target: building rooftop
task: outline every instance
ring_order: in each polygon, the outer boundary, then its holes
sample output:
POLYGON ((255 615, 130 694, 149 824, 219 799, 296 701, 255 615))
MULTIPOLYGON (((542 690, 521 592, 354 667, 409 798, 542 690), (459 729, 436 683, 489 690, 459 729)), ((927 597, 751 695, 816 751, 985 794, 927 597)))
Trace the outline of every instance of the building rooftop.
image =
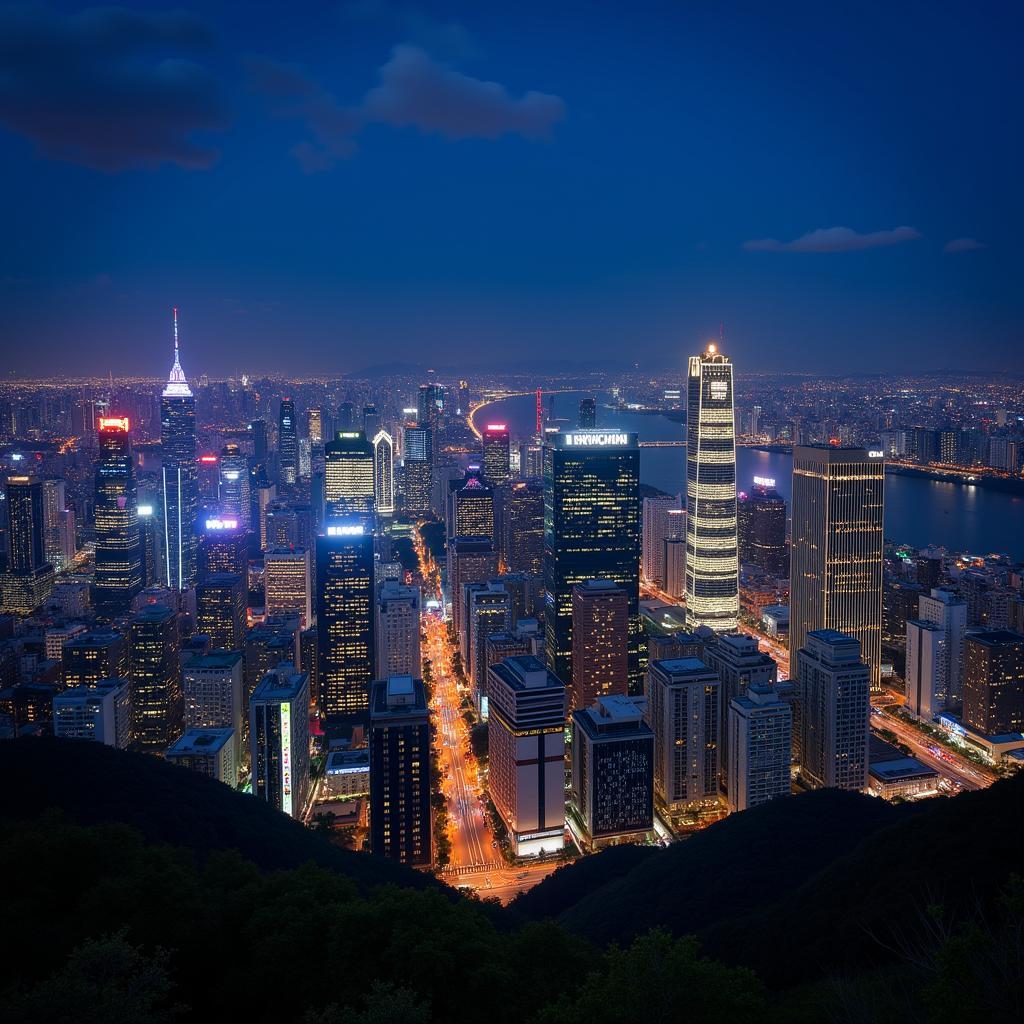
POLYGON ((190 670, 201 669, 213 670, 218 669, 230 669, 240 662, 243 656, 241 651, 215 650, 203 655, 196 656, 185 667, 190 670))
POLYGON ((968 632, 965 639, 988 646, 1000 646, 1017 643, 1024 643, 1024 635, 1008 629, 995 629, 976 632, 968 632))
POLYGON ((207 755, 216 753, 226 745, 232 738, 234 734, 234 730, 230 728, 194 728, 186 730, 183 734, 167 751, 167 756, 171 757, 175 756, 200 754, 207 755))
POLYGON ((890 783, 915 779, 938 779, 938 772, 911 757, 900 757, 892 760, 872 763, 869 766, 869 775, 884 783, 890 783))
POLYGON ((702 659, 689 657, 685 658, 658 660, 654 661, 650 664, 663 674, 674 677, 687 676, 716 675, 713 671, 702 659))
POLYGON ((355 749, 344 749, 332 750, 328 756, 326 766, 326 774, 331 775, 354 773, 369 770, 369 751, 367 747, 355 749))
POLYGON ((256 686, 250 699, 250 703, 261 700, 279 701, 297 697, 304 687, 308 687, 308 674, 296 671, 294 666, 290 663, 282 663, 277 668, 266 673, 256 686))
POLYGON ((550 672, 540 659, 532 655, 521 655, 511 657, 491 667, 509 686, 516 690, 539 689, 548 687, 564 689, 564 684, 554 673, 550 672))

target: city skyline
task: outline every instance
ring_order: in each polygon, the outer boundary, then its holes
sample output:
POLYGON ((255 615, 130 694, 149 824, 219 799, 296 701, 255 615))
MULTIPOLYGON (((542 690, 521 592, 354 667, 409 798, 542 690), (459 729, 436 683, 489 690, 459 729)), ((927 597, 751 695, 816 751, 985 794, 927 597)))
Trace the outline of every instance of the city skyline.
POLYGON ((554 358, 577 362, 638 359, 637 343, 661 364, 677 365, 724 320, 735 362, 755 371, 781 364, 823 373, 847 369, 852 346, 865 366, 971 368, 982 343, 996 368, 1021 372, 1017 167, 1021 143, 1004 129, 999 112, 1021 95, 1009 33, 980 11, 954 20, 930 15, 928 45, 919 45, 920 11, 871 8, 846 12, 736 5, 734 17, 643 4, 628 20, 611 5, 518 6, 515 18, 455 2, 430 11, 378 1, 305 11, 302 26, 283 33, 258 11, 241 23, 229 5, 213 3, 183 13, 2 7, 0 149, 13 205, 0 270, 8 373, 40 374, 46 349, 72 374, 93 366, 154 374, 162 360, 164 308, 182 306, 190 351, 216 376, 244 369, 282 372, 282 338, 296 372, 355 372, 378 363, 412 362, 426 345, 479 365, 554 358), (574 46, 574 18, 586 16, 589 48, 574 46), (70 126, 55 114, 74 95, 79 116, 70 126), (181 78, 159 79, 163 59, 181 61, 181 78))

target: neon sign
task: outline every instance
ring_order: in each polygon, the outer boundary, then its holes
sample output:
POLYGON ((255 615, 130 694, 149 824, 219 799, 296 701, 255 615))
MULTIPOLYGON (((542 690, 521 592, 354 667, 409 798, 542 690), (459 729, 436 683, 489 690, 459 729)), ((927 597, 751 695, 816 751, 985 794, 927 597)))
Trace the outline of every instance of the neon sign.
POLYGON ((326 532, 326 536, 346 536, 361 535, 365 533, 363 525, 353 524, 355 525, 327 525, 326 532))
POLYGON ((137 515, 144 517, 152 516, 154 512, 154 509, 152 505, 139 505, 137 508, 137 515))
POLYGON ((597 433, 567 433, 563 435, 565 445, 575 447, 581 446, 590 447, 618 446, 628 444, 628 435, 623 432, 599 432, 597 433))
POLYGON ((100 429, 107 430, 118 430, 126 432, 129 430, 129 417, 101 417, 99 420, 100 429))
POLYGON ((238 520, 234 518, 215 517, 217 518, 210 518, 206 520, 206 529, 215 531, 222 530, 234 530, 238 528, 238 520))
POLYGON ((884 452, 880 450, 870 450, 867 455, 871 458, 884 458, 884 452))
POLYGON ((290 703, 284 702, 280 706, 281 754, 282 810, 291 816, 293 811, 292 790, 291 737, 291 708, 290 703))
POLYGON ((776 482, 775 478, 764 477, 760 476, 753 476, 753 483, 757 486, 768 488, 773 488, 776 486, 776 482))

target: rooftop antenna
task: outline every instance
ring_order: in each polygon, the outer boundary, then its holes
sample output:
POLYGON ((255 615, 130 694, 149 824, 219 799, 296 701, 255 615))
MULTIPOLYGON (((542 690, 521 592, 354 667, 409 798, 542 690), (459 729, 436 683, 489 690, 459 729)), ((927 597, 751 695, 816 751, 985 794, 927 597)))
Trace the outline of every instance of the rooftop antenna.
POLYGON ((178 311, 177 307, 173 307, 173 330, 174 338, 175 360, 177 363, 178 359, 178 349, 179 345, 178 340, 178 311))
POLYGON ((724 345, 724 320, 720 322, 720 344, 724 345))

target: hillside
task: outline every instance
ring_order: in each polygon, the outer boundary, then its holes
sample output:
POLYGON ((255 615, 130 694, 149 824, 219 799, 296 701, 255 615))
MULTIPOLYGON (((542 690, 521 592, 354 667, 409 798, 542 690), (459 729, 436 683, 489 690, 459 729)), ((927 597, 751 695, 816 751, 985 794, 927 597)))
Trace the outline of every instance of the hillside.
POLYGON ((775 984, 793 984, 824 975, 837 966, 873 967, 889 958, 878 941, 892 935, 888 928, 895 920, 905 926, 925 905, 940 904, 952 911, 992 905, 1011 873, 1021 868, 1021 814, 1024 777, 1019 776, 977 793, 897 807, 858 795, 826 790, 779 801, 730 817, 683 842, 644 858, 623 872, 602 871, 601 862, 616 851, 562 869, 513 904, 513 909, 533 918, 552 916, 574 933, 600 943, 626 941, 656 926, 678 935, 696 934, 708 952, 726 961, 751 966, 775 984), (600 881, 573 901, 582 873, 600 881))
POLYGON ((27 738, 0 744, 0 820, 27 820, 47 811, 59 810, 64 820, 81 825, 120 823, 138 830, 147 841, 187 846, 203 858, 212 851, 234 850, 263 870, 293 868, 310 861, 343 873, 364 887, 388 882, 415 888, 436 884, 431 876, 371 855, 344 850, 259 801, 200 774, 147 755, 117 750, 97 743, 49 738, 27 738))

